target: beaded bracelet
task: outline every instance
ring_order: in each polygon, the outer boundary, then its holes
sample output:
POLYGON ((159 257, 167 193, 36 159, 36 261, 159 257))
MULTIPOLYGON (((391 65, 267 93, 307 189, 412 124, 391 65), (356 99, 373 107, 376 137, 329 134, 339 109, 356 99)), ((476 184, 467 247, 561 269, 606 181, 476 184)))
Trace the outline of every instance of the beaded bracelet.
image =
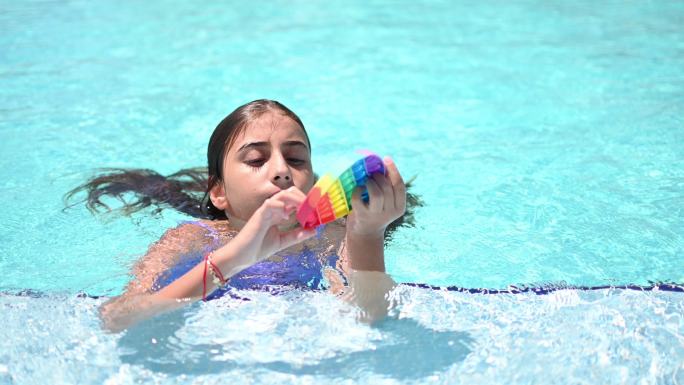
POLYGON ((227 282, 220 270, 213 262, 211 258, 213 252, 209 252, 211 253, 207 253, 204 259, 203 285, 203 293, 202 297, 203 301, 206 301, 206 292, 207 270, 211 273, 212 277, 212 281, 216 286, 221 287, 225 286, 227 282))

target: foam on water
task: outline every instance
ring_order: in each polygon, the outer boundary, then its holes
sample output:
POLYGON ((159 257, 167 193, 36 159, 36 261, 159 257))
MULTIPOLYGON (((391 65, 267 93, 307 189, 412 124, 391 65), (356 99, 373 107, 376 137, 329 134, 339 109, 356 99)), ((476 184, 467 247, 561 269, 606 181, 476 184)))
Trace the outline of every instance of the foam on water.
POLYGON ((8 383, 133 383, 146 382, 187 383, 196 380, 205 383, 220 383, 228 377, 243 382, 274 383, 306 383, 323 381, 329 383, 490 383, 494 384, 533 383, 543 378, 545 383, 678 383, 684 379, 684 296, 675 293, 620 290, 581 291, 561 290, 548 295, 474 295, 401 286, 392 293, 401 303, 392 313, 392 317, 374 328, 356 322, 352 308, 328 294, 292 292, 281 297, 255 292, 245 294, 249 301, 227 298, 193 306, 158 317, 119 334, 107 334, 99 330, 96 308, 102 300, 59 296, 25 296, 1 295, 0 306, 8 315, 0 334, 0 356, 5 369, 0 378, 8 383))

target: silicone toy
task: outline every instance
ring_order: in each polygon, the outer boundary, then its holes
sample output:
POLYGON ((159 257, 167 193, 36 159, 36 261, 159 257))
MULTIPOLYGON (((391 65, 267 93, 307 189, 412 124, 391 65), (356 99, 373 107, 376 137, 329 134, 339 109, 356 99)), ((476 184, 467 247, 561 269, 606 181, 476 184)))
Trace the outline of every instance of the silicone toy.
POLYGON ((346 216, 351 210, 351 197, 354 190, 357 186, 364 187, 362 198, 366 203, 369 198, 365 186, 368 179, 373 173, 386 173, 382 159, 376 155, 369 155, 357 161, 336 179, 327 174, 320 178, 307 195, 305 200, 298 210, 296 216, 303 229, 311 229, 346 216))

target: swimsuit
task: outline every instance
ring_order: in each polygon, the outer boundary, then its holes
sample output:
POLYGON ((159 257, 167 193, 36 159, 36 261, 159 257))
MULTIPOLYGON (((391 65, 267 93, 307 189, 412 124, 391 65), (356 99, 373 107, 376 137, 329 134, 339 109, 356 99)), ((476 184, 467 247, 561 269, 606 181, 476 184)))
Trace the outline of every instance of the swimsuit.
MULTIPOLYGON (((304 248, 303 252, 292 255, 285 255, 277 260, 264 260, 253 265, 230 277, 225 288, 220 288, 207 296, 207 300, 218 298, 228 293, 233 289, 266 291, 274 294, 294 289, 315 290, 321 290, 325 289, 322 272, 326 266, 335 266, 338 256, 334 254, 322 258, 309 248, 304 248)), ((204 251, 181 256, 179 262, 158 276, 153 286, 156 291, 168 285, 189 271, 204 260, 204 256, 209 252, 220 247, 219 237, 217 231, 204 223, 197 221, 184 222, 204 227, 213 241, 204 251)))

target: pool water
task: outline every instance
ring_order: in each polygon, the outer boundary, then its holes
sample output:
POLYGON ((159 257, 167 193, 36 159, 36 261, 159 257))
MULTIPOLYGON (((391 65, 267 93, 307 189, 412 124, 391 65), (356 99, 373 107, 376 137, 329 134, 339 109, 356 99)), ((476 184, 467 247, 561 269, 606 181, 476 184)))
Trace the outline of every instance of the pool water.
POLYGON ((165 230, 188 218, 172 212, 93 216, 81 205, 64 211, 63 195, 102 167, 151 168, 165 174, 205 163, 207 141, 216 124, 237 106, 257 98, 278 99, 302 117, 313 143, 313 161, 317 172, 340 171, 364 149, 393 156, 405 178, 416 176, 413 189, 426 204, 416 211, 416 227, 400 229, 387 249, 387 271, 398 281, 473 288, 651 285, 658 282, 684 283, 684 3, 674 1, 576 2, 361 2, 334 3, 318 1, 232 3, 100 1, 79 1, 4 2, 0 8, 0 233, 3 252, 0 258, 0 383, 216 383, 235 378, 238 383, 539 383, 684 383, 684 294, 678 292, 619 290, 558 290, 550 294, 486 295, 401 287, 394 293, 403 300, 390 319, 375 328, 355 322, 351 309, 329 294, 294 292, 279 297, 247 292, 252 301, 223 300, 192 305, 119 334, 105 334, 98 325, 97 306, 108 297, 121 294, 133 264, 165 230))

